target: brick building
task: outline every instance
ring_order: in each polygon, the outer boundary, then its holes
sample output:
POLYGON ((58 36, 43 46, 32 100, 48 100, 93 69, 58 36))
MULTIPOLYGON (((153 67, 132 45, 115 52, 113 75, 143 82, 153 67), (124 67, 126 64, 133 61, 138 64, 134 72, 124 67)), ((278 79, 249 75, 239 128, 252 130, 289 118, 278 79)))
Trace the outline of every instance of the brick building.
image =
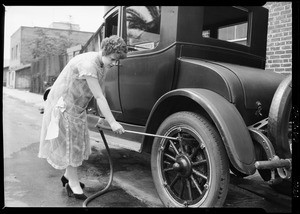
POLYGON ((263 6, 269 10, 269 17, 267 45, 266 64, 266 68, 264 69, 271 71, 279 73, 288 74, 292 73, 292 2, 268 2, 263 6))
MULTIPOLYGON (((92 32, 88 32, 66 29, 45 28, 37 27, 27 27, 21 26, 11 37, 11 53, 9 70, 6 76, 6 83, 8 87, 19 88, 25 89, 30 88, 30 78, 26 77, 20 73, 24 72, 24 65, 27 69, 29 63, 30 65, 34 58, 32 52, 35 42, 38 37, 38 32, 42 32, 48 37, 55 39, 62 37, 68 38, 69 42, 74 46, 79 45, 84 45, 90 38, 93 34, 92 32), (18 81, 18 76, 24 80, 24 84, 16 84, 17 79, 18 81)), ((26 72, 28 75, 32 75, 28 72, 26 72)))
POLYGON ((6 82, 6 86, 12 88, 22 89, 26 89, 26 90, 30 88, 31 80, 31 68, 30 70, 31 64, 27 64, 25 65, 19 66, 18 69, 13 70, 9 70, 7 73, 6 82))
POLYGON ((80 45, 78 44, 84 45, 93 34, 92 32, 87 32, 70 30, 60 29, 49 28, 33 27, 25 27, 21 26, 11 37, 11 49, 10 68, 12 69, 16 66, 22 65, 30 63, 33 59, 32 53, 32 49, 34 45, 33 41, 38 38, 38 30, 42 30, 45 34, 47 36, 55 39, 61 36, 65 36, 69 38, 72 45, 80 45))

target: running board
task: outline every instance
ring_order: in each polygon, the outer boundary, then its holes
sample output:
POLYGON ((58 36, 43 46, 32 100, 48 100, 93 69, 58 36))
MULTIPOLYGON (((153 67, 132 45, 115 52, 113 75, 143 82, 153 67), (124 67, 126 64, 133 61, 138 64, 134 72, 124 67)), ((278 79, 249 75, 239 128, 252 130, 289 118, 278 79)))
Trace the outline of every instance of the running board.
MULTIPOLYGON (((119 147, 137 152, 141 153, 141 145, 143 145, 139 142, 134 141, 130 140, 122 139, 122 138, 110 135, 104 131, 105 137, 107 141, 108 145, 118 146, 119 147)), ((97 142, 102 142, 102 140, 101 136, 99 132, 91 131, 91 130, 89 131, 90 137, 91 139, 97 142)))
MULTIPOLYGON (((116 145, 120 147, 134 151, 141 153, 142 149, 142 144, 144 137, 144 136, 137 135, 130 133, 125 133, 121 135, 113 133, 112 131, 107 130, 103 130, 108 143, 108 144, 112 145, 116 145)), ((90 137, 97 141, 102 140, 101 136, 97 127, 95 126, 100 118, 99 116, 88 114, 87 117, 88 127, 90 135, 90 137)), ((139 126, 123 123, 120 122, 122 126, 126 129, 134 131, 144 132, 145 131, 143 126, 139 126)))

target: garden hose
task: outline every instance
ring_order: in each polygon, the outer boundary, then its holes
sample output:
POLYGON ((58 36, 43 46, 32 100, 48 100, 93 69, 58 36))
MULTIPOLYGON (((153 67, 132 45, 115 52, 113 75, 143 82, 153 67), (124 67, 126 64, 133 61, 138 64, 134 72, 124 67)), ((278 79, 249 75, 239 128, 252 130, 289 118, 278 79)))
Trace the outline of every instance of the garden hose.
MULTIPOLYGON (((107 184, 103 190, 101 190, 90 196, 83 202, 83 207, 87 207, 87 204, 94 199, 107 192, 113 180, 113 172, 114 174, 112 160, 110 153, 110 150, 107 143, 104 133, 102 129, 110 130, 111 129, 107 127, 102 124, 97 124, 96 126, 98 129, 100 133, 105 146, 108 154, 108 156, 110 167, 110 175, 108 184, 107 184)), ((133 131, 127 130, 125 130, 125 132, 142 135, 148 136, 155 137, 163 138, 173 140, 178 140, 178 137, 174 137, 164 136, 146 133, 133 131)))
POLYGON ((107 192, 109 188, 110 187, 113 180, 113 165, 110 153, 110 149, 109 148, 105 137, 104 134, 103 130, 99 129, 99 131, 103 140, 105 146, 108 154, 109 163, 110 165, 110 175, 108 184, 107 184, 103 190, 99 191, 92 195, 87 198, 83 203, 83 207, 87 207, 87 204, 91 201, 103 194, 107 192))

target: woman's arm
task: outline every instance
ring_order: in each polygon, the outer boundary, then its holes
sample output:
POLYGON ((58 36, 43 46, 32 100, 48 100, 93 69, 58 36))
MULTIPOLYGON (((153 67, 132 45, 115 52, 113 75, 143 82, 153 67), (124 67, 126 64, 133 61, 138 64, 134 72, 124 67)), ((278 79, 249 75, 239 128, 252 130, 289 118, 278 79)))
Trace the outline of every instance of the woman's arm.
POLYGON ((106 99, 103 94, 102 90, 99 83, 97 79, 92 77, 86 77, 86 80, 89 87, 94 96, 101 111, 107 121, 110 125, 113 131, 118 133, 120 134, 125 132, 123 127, 117 122, 112 114, 109 106, 106 99))

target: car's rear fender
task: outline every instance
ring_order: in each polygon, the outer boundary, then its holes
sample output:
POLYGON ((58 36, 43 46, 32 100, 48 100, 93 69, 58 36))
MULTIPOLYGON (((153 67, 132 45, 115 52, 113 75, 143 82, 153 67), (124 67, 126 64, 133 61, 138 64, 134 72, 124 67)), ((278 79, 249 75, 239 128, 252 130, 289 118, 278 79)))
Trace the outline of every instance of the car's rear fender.
MULTIPOLYGON (((169 92, 162 96, 155 104, 150 114, 146 127, 146 132, 151 133, 156 132, 157 128, 166 117, 178 111, 194 110, 199 113, 203 114, 214 123, 220 134, 224 143, 228 156, 233 166, 234 167, 241 172, 249 175, 254 173, 256 169, 254 165, 255 161, 255 155, 254 146, 249 131, 240 114, 234 105, 218 94, 209 90, 201 89, 186 88, 184 89, 177 89, 169 92)), ((145 136, 142 147, 142 151, 146 151, 148 148, 148 153, 152 145, 152 139, 145 136)))

